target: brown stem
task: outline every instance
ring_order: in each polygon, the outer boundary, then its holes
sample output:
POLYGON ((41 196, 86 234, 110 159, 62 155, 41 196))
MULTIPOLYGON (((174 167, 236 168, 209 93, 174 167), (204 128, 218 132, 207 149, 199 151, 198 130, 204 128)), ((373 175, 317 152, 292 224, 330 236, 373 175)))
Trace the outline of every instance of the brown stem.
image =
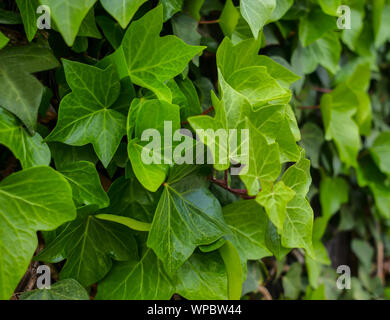
POLYGON ((202 24, 215 24, 219 23, 219 19, 215 20, 207 20, 209 21, 205 20, 202 20, 197 23, 202 24))
POLYGON ((249 196, 247 190, 245 189, 233 189, 226 185, 224 180, 219 180, 212 178, 210 178, 211 182, 218 185, 219 186, 228 191, 239 196, 244 199, 254 199, 257 197, 253 196, 249 196))
MULTIPOLYGON (((377 243, 377 275, 380 279, 383 285, 384 283, 385 285, 384 266, 384 246, 382 240, 379 238, 378 242, 377 243)), ((379 237, 380 237, 381 233, 381 230, 379 222, 376 222, 376 226, 378 234, 379 237)))
POLYGON ((273 300, 271 295, 268 290, 265 286, 260 285, 258 288, 258 292, 260 292, 263 296, 265 300, 273 300))
POLYGON ((329 93, 333 90, 326 88, 316 87, 312 87, 312 89, 318 92, 325 93, 329 93))

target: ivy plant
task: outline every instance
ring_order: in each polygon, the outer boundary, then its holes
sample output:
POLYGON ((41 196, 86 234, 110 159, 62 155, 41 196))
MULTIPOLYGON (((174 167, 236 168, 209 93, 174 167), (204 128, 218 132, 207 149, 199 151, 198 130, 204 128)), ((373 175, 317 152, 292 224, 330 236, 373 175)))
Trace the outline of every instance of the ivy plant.
POLYGON ((388 97, 390 6, 389 0, 296 0, 78 0, 3 0, 0 7, 0 299, 50 300, 125 299, 229 299, 390 299, 388 276, 390 253, 390 107, 388 97), (53 272, 51 289, 27 288, 22 278, 28 276, 38 264, 48 265, 53 272), (352 269, 351 291, 336 287, 336 267, 345 264, 352 269), (157 133, 163 142, 152 146, 145 137, 147 132, 157 133), (233 132, 240 143, 233 143, 229 135, 233 132), (170 144, 170 131, 176 133, 170 144), (152 161, 145 161, 145 155, 152 156, 152 161))

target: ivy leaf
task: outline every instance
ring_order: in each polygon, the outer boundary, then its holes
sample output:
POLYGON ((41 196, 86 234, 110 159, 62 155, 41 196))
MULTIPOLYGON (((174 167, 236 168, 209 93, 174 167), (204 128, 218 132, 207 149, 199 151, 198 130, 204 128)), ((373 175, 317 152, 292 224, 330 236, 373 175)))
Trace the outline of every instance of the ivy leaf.
POLYGON ((37 16, 36 12, 38 7, 39 7, 39 1, 37 0, 16 0, 16 4, 17 4, 20 11, 23 23, 27 37, 27 39, 31 42, 35 35, 38 29, 37 26, 37 16))
POLYGON ((390 132, 382 132, 375 140, 371 148, 370 149, 370 153, 372 156, 375 162, 381 170, 384 173, 390 176, 390 132))
POLYGON ((167 121, 171 121, 172 129, 172 133, 180 128, 180 107, 161 100, 154 99, 152 100, 137 100, 132 103, 129 114, 127 129, 129 140, 128 149, 128 153, 132 166, 134 172, 137 178, 146 189, 155 192, 162 184, 166 180, 167 171, 173 159, 172 146, 169 145, 165 146, 165 132, 164 125, 167 121), (152 153, 153 162, 146 164, 144 160, 145 154, 145 150, 152 153), (152 139, 151 143, 145 144, 145 138, 152 139), (150 132, 151 137, 143 137, 146 132, 150 132), (171 156, 164 157, 168 149, 171 156))
POLYGON ((51 157, 49 147, 43 141, 42 137, 36 132, 32 137, 13 115, 0 107, 0 142, 11 150, 16 158, 20 161, 23 168, 25 169, 36 166, 45 165, 49 165, 51 157))
POLYGON ((251 29, 253 36, 257 39, 260 31, 270 18, 276 6, 276 0, 240 0, 240 9, 242 17, 247 21, 251 29))
POLYGON ((125 116, 111 107, 119 96, 121 87, 118 76, 114 67, 109 65, 104 71, 95 67, 75 62, 64 60, 63 62, 67 81, 73 92, 67 95, 61 102, 57 126, 47 138, 48 141, 57 141, 76 146, 83 146, 91 142, 97 155, 105 167, 107 167, 115 153, 125 132, 126 120, 125 116))
POLYGON ((223 207, 224 218, 230 230, 230 232, 225 236, 237 249, 244 264, 248 260, 257 260, 270 255, 265 242, 265 236, 268 222, 268 218, 262 207, 254 200, 240 200, 242 201, 235 202, 227 206, 223 207))
POLYGON ((280 181, 274 184, 271 182, 263 182, 261 192, 256 196, 256 201, 264 207, 272 223, 276 226, 281 234, 283 227, 286 215, 286 208, 289 201, 293 199, 295 195, 295 193, 292 189, 285 185, 283 181, 280 181))
POLYGON ((341 0, 319 0, 318 2, 321 7, 321 8, 326 14, 334 16, 337 16, 337 13, 338 7, 342 5, 341 0))
POLYGON ((322 209, 322 215, 328 219, 340 209, 341 205, 348 202, 348 195, 349 187, 346 181, 342 178, 338 177, 334 178, 323 176, 321 180, 320 187, 320 201, 322 209))
MULTIPOLYGON (((185 180, 173 185, 165 184, 164 189, 153 219, 152 226, 148 239, 148 247, 152 248, 157 255, 163 262, 165 267, 170 275, 181 266, 191 255, 196 247, 200 245, 207 245, 217 240, 224 234, 225 226, 221 208, 217 199, 203 186, 192 186, 186 185, 183 191, 181 187, 185 180)), ((192 179, 190 176, 185 179, 192 179)))
POLYGON ((191 300, 228 300, 228 286, 227 275, 224 263, 220 255, 217 251, 208 253, 201 253, 195 252, 178 270, 176 276, 176 292, 185 298, 191 300))
POLYGON ((304 248, 310 256, 315 256, 312 241, 313 219, 314 214, 309 202, 307 199, 300 195, 296 195, 288 204, 287 207, 286 216, 282 232, 282 246, 289 248, 304 248))
POLYGON ((8 44, 9 40, 0 30, 0 50, 6 46, 8 44))
POLYGON ((160 0, 161 4, 162 3, 164 11, 164 22, 171 18, 172 17, 181 10, 184 2, 184 0, 160 0))
POLYGON ((247 120, 247 126, 249 129, 249 146, 252 151, 249 155, 249 160, 247 172, 243 171, 240 172, 240 178, 244 183, 247 188, 249 195, 257 195, 264 181, 273 181, 277 179, 280 174, 281 168, 280 157, 278 145, 274 142, 272 143, 268 143, 266 138, 247 120), (253 146, 257 148, 254 150, 253 146))
POLYGON ((160 5, 146 14, 142 18, 132 23, 129 28, 124 37, 121 48, 116 52, 119 69, 126 69, 126 73, 131 79, 133 83, 151 90, 156 94, 158 98, 170 102, 172 101, 172 95, 165 82, 173 78, 182 72, 188 63, 193 57, 202 52, 205 47, 187 45, 180 39, 174 36, 159 37, 162 28, 163 20, 163 7, 160 5))
POLYGON ((321 111, 323 116, 323 120, 326 132, 325 138, 328 140, 334 139, 341 159, 346 165, 355 167, 357 166, 357 162, 356 158, 361 146, 361 142, 360 138, 359 129, 353 117, 356 113, 356 106, 358 105, 358 101, 352 91, 342 84, 330 93, 322 96, 321 101, 321 111))
POLYGON ((150 223, 153 219, 154 213, 157 206, 160 194, 159 192, 153 193, 145 189, 135 177, 127 179, 125 177, 121 177, 116 179, 108 191, 108 195, 110 199, 110 206, 103 211, 109 213, 110 213, 150 223))
POLYGON ((171 280, 167 275, 160 260, 156 256, 151 249, 145 248, 140 259, 133 259, 126 262, 116 262, 110 273, 99 283, 99 287, 96 299, 99 300, 167 300, 171 298, 174 293, 174 287, 171 280))
POLYGON ((73 204, 71 188, 62 176, 49 167, 35 167, 15 173, 1 181, 0 186, 0 226, 2 231, 0 235, 0 299, 9 299, 18 283, 27 269, 38 243, 36 232, 40 230, 45 231, 52 230, 75 217, 75 208, 73 204))
POLYGON ((318 8, 311 11, 300 20, 299 29, 299 38, 303 46, 305 47, 311 44, 322 37, 325 33, 332 32, 336 27, 336 22, 334 18, 330 16, 323 13, 321 9, 318 8))
POLYGON ((59 31, 63 37, 68 46, 72 46, 75 40, 78 33, 83 20, 86 16, 97 0, 81 0, 77 1, 77 3, 66 0, 39 0, 42 5, 47 5, 51 10, 52 19, 54 20, 59 31))
POLYGON ((109 204, 109 198, 102 188, 99 177, 94 164, 87 161, 79 161, 63 166, 58 169, 61 174, 65 176, 72 188, 73 198, 78 206, 85 205, 95 205, 99 208, 106 208, 109 204))
POLYGON ((31 291, 23 293, 20 299, 23 300, 91 300, 87 292, 76 280, 72 279, 66 279, 55 283, 52 285, 50 289, 38 289, 31 291))
POLYGON ((41 83, 29 73, 34 73, 52 69, 57 67, 59 64, 49 49, 43 48, 36 46, 23 46, 21 47, 11 47, 4 49, 0 52, 0 106, 1 106, 17 116, 26 126, 30 132, 34 131, 37 121, 38 111, 41 101, 44 89, 41 83))
POLYGON ((112 259, 119 261, 128 261, 137 257, 137 245, 133 236, 126 227, 116 223, 101 220, 90 214, 92 207, 85 207, 79 211, 78 218, 72 222, 63 227, 61 231, 53 241, 33 259, 40 261, 55 263, 67 259, 65 264, 60 273, 61 279, 72 278, 77 280, 84 286, 88 286, 95 283, 103 278, 108 273, 112 266, 112 259))
POLYGON ((130 21, 141 5, 147 1, 145 0, 101 0, 102 5, 119 23, 123 29, 126 29, 130 21))

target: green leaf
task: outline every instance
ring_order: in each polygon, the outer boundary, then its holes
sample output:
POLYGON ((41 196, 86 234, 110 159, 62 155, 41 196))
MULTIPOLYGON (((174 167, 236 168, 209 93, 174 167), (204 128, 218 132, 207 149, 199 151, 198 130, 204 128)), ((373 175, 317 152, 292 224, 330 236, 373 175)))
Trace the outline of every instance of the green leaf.
POLYGON ((83 205, 95 205, 99 208, 106 208, 109 204, 109 199, 102 187, 100 182, 99 175, 93 163, 86 161, 79 161, 59 168, 59 172, 67 179, 72 188, 73 198, 78 206, 79 207, 83 205))
MULTIPOLYGON (((177 271, 176 279, 176 292, 186 299, 193 300, 226 300, 228 297, 228 277, 223 260, 221 258, 218 252, 204 253, 195 252, 177 271)), ((241 287, 239 289, 241 292, 241 287)))
POLYGON ((318 2, 321 7, 321 8, 326 14, 334 16, 337 16, 337 11, 338 7, 342 5, 342 1, 340 0, 318 0, 318 2))
POLYGON ((356 97, 345 85, 341 85, 330 94, 323 95, 321 99, 321 111, 323 116, 323 120, 326 132, 325 138, 328 140, 334 139, 341 159, 346 165, 355 167, 357 166, 357 162, 356 158, 361 147, 361 143, 359 129, 352 117, 356 112, 356 107, 358 104, 356 97))
POLYGON ((242 17, 247 21, 251 29, 253 35, 257 40, 259 33, 270 18, 276 6, 276 0, 240 0, 240 9, 242 17))
POLYGON ((49 165, 51 157, 49 147, 43 141, 42 137, 36 132, 32 137, 13 115, 0 107, 0 144, 4 145, 11 150, 16 158, 20 161, 23 168, 25 169, 36 166, 45 165, 49 165))
POLYGON ((266 138, 247 120, 247 127, 250 129, 249 134, 250 137, 249 144, 251 151, 249 155, 249 160, 247 172, 240 171, 240 178, 244 183, 247 188, 249 195, 257 195, 264 182, 276 180, 280 174, 281 168, 279 150, 277 143, 268 143, 266 138), (254 150, 253 146, 257 148, 254 150))
POLYGON ((9 40, 0 30, 0 50, 6 46, 8 44, 9 40))
POLYGON ((76 280, 72 279, 66 279, 56 283, 52 285, 50 289, 39 289, 23 293, 20 299, 23 300, 91 300, 87 292, 76 280))
POLYGON ((390 132, 382 132, 375 140, 373 144, 369 150, 375 162, 382 172, 390 176, 390 132))
POLYGON ((147 1, 145 0, 101 0, 102 5, 119 23, 123 29, 126 29, 130 21, 141 5, 147 1))
POLYGON ((62 176, 49 167, 36 167, 15 173, 0 182, 0 226, 2 231, 0 235, 0 299, 9 299, 18 283, 27 269, 30 261, 38 244, 36 233, 39 230, 45 231, 52 230, 75 217, 75 208, 73 204, 71 188, 62 176))
POLYGON ((311 10, 308 14, 301 18, 299 26, 299 38, 304 48, 322 37, 324 34, 332 32, 336 27, 336 20, 332 17, 325 14, 318 8, 318 9, 311 10))
POLYGON ((148 246, 154 250, 158 257, 162 260, 167 271, 171 274, 181 266, 191 255, 196 247, 200 245, 206 245, 215 241, 224 234, 224 222, 221 208, 218 201, 205 187, 187 186, 181 191, 180 183, 172 186, 167 184, 165 186, 154 217, 148 239, 148 246))
POLYGON ((340 209, 341 205, 348 202, 348 195, 349 187, 347 183, 344 179, 339 177, 333 178, 323 175, 321 180, 320 187, 320 201, 322 209, 322 215, 328 219, 340 209))
POLYGON ((86 16, 97 0, 80 0, 76 3, 65 0, 39 0, 42 5, 47 5, 51 10, 52 19, 54 20, 59 31, 63 37, 68 46, 72 46, 75 40, 78 33, 83 20, 86 16))
POLYGON ((292 189, 285 185, 283 181, 280 181, 275 184, 271 182, 263 182, 261 192, 256 196, 256 201, 264 207, 270 219, 280 232, 282 232, 283 227, 286 216, 286 208, 289 201, 293 199, 296 193, 292 189))
POLYGON ((282 232, 282 246, 290 248, 303 248, 307 251, 310 256, 314 256, 312 241, 313 219, 313 211, 308 200, 300 195, 296 195, 288 204, 287 207, 286 216, 282 232))
POLYGON ((128 153, 132 166, 134 172, 137 178, 146 189, 155 192, 162 184, 166 178, 168 167, 173 161, 172 145, 165 145, 165 128, 164 124, 168 121, 171 121, 172 129, 172 133, 180 128, 180 111, 179 106, 160 100, 155 99, 151 100, 141 100, 135 99, 131 106, 128 119, 127 131, 129 140, 128 149, 128 153), (152 159, 146 159, 151 163, 145 163, 146 155, 152 159), (153 141, 146 143, 146 139, 153 141))
POLYGON ((117 53, 119 61, 120 68, 125 68, 133 83, 151 90, 156 94, 158 98, 171 103, 172 95, 169 89, 164 82, 173 78, 182 72, 188 63, 193 57, 202 52, 205 47, 187 45, 180 39, 174 36, 159 37, 163 22, 163 10, 161 5, 146 14, 140 19, 132 23, 126 33, 121 47, 117 53))
POLYGON ((1 106, 17 116, 26 126, 30 132, 34 131, 37 121, 38 111, 41 101, 44 89, 41 83, 29 73, 34 73, 52 69, 57 67, 59 64, 49 49, 43 48, 36 46, 22 46, 20 47, 9 47, 0 51, 0 106, 1 106))
POLYGON ((225 36, 227 36, 231 37, 238 23, 240 17, 240 13, 239 12, 234 5, 232 1, 233 0, 227 0, 224 7, 223 11, 221 13, 219 20, 219 24, 225 36))
POLYGON ((160 0, 161 4, 162 3, 164 11, 164 21, 166 21, 172 17, 181 10, 184 2, 184 0, 160 0))
POLYGON ((109 214, 99 214, 95 217, 102 220, 115 222, 123 225, 126 226, 131 229, 138 231, 150 231, 151 227, 151 224, 149 223, 142 222, 131 218, 125 217, 109 214))
POLYGON ((268 222, 267 216, 262 207, 254 200, 242 200, 233 203, 227 206, 223 207, 223 215, 230 231, 225 237, 236 247, 240 255, 241 259, 245 264, 247 260, 257 260, 270 255, 265 242, 265 238, 268 222))
POLYGON ((57 236, 39 255, 34 258, 36 260, 54 263, 67 259, 65 264, 60 273, 60 279, 72 278, 77 280, 84 286, 88 286, 95 283, 103 278, 108 273, 112 266, 112 259, 119 261, 128 261, 137 257, 137 245, 133 236, 126 227, 116 223, 103 221, 90 214, 90 209, 87 207, 81 210, 77 219, 63 227, 61 231, 57 236))
POLYGON ((61 102, 60 106, 59 117, 56 127, 47 138, 48 141, 57 141, 76 146, 83 146, 91 142, 97 155, 105 167, 107 167, 115 153, 125 132, 126 119, 124 115, 110 107, 112 106, 119 96, 121 87, 118 76, 113 66, 107 67, 104 71, 95 67, 75 62, 63 60, 67 82, 72 89, 72 93, 67 95, 61 102))
POLYGON ((302 139, 300 143, 306 152, 307 156, 311 161, 311 165, 315 168, 319 167, 320 156, 320 152, 322 145, 325 141, 323 132, 320 127, 315 124, 311 122, 306 122, 301 129, 302 139))
POLYGON ((371 269, 371 266, 372 260, 374 256, 374 251, 373 249, 366 241, 358 239, 353 239, 351 243, 351 246, 352 250, 357 257, 365 268, 369 270, 371 269))
POLYGON ((243 284, 243 272, 239 254, 235 246, 231 242, 227 241, 219 250, 220 253, 225 265, 227 273, 228 283, 228 296, 230 300, 239 300, 241 296, 243 284))
POLYGON ((135 219, 144 222, 152 222, 155 210, 157 206, 160 194, 159 192, 153 193, 143 188, 136 178, 125 179, 125 177, 121 177, 116 179, 108 191, 108 193, 110 200, 110 205, 104 212, 135 219))
POLYGON ((282 280, 285 296, 290 299, 298 299, 302 286, 301 278, 302 268, 301 266, 297 261, 290 266, 289 270, 282 280))
POLYGON ((99 289, 96 298, 98 300, 167 300, 171 298, 174 293, 174 288, 172 282, 167 275, 160 260, 156 256, 151 249, 144 249, 140 259, 133 259, 126 262, 121 262, 115 263, 111 271, 99 284, 99 289))
POLYGON ((27 39, 31 42, 35 35, 38 29, 37 26, 37 17, 38 17, 36 13, 37 9, 39 6, 39 1, 37 0, 16 0, 16 2, 20 11, 23 23, 27 37, 27 39))

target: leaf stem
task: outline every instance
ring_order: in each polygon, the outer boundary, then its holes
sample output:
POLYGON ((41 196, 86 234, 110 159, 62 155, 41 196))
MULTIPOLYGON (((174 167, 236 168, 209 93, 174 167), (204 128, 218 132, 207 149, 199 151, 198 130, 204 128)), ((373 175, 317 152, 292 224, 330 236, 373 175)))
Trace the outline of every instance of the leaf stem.
POLYGON ((216 184, 226 190, 230 192, 239 196, 244 199, 254 199, 257 197, 253 196, 249 196, 247 190, 245 189, 234 189, 229 187, 225 182, 225 180, 218 180, 211 177, 210 180, 212 183, 216 184))
POLYGON ((202 20, 197 23, 201 24, 215 24, 219 23, 219 19, 215 19, 217 20, 202 20))

